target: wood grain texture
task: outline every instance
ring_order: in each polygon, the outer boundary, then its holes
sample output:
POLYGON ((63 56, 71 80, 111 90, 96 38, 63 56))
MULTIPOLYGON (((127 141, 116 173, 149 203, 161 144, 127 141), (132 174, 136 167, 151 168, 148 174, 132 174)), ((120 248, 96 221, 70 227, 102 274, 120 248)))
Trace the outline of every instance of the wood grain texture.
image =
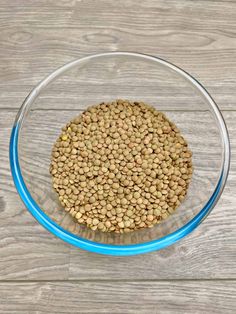
POLYGON ((236 292, 236 281, 217 281, 211 282, 207 281, 197 282, 191 281, 139 282, 79 282, 51 282, 39 283, 35 282, 27 283, 0 283, 0 292, 1 296, 0 309, 0 313, 8 314, 23 313, 28 313, 32 314, 37 313, 68 313, 68 308, 70 313, 116 313, 125 314, 138 313, 145 314, 149 313, 158 314, 169 314, 173 313, 184 314, 198 314, 202 313, 215 314, 235 314, 236 306, 235 296, 236 292))
MULTIPOLYGON (((0 313, 146 313, 209 313, 224 314, 236 312, 236 265, 236 198, 235 194, 236 178, 236 101, 236 1, 228 0, 209 0, 201 1, 179 0, 168 1, 162 0, 125 1, 121 0, 39 0, 0 0, 0 219, 0 313), (225 190, 218 204, 206 221, 195 231, 180 242, 164 250, 144 255, 129 257, 116 257, 96 255, 68 245, 55 237, 38 224, 25 208, 17 194, 11 178, 8 159, 8 147, 10 132, 17 110, 31 89, 41 80, 58 67, 72 60, 99 52, 119 50, 134 51, 155 55, 167 60, 183 68, 199 80, 208 90, 224 113, 231 137, 232 153, 231 171, 225 190)), ((59 93, 57 98, 51 97, 52 108, 56 108, 62 98, 59 93)), ((71 97, 71 109, 75 98, 71 97)), ((82 86, 85 96, 87 88, 82 86)), ((177 92, 172 88, 172 95, 177 92)), ((58 115, 55 110, 55 120, 58 115)))
MULTIPOLYGON (((41 227, 27 211, 18 196, 13 185, 8 164, 8 141, 16 110, 4 112, 0 117, 0 122, 3 132, 0 154, 1 161, 0 168, 3 175, 0 184, 1 207, 0 218, 0 250, 1 254, 0 265, 0 278, 10 280, 19 279, 23 280, 28 279, 41 280, 64 279, 128 279, 132 280, 139 279, 176 279, 235 278, 236 274, 235 262, 236 256, 236 232, 235 205, 236 165, 235 161, 236 151, 236 131, 235 126, 236 112, 224 112, 231 138, 232 156, 231 171, 226 188, 218 204, 206 221, 195 231, 189 236, 178 243, 164 250, 144 255, 129 257, 116 257, 96 255, 68 245, 56 238, 41 227)), ((40 131, 40 120, 35 126, 34 134, 40 131)), ((39 112, 39 116, 46 112, 39 112)), ((51 133, 46 129, 47 134, 51 133)))
POLYGON ((100 1, 77 1, 73 0, 63 1, 36 1, 30 0, 12 1, 0 0, 0 22, 1 34, 0 57, 0 108, 6 108, 19 107, 31 88, 43 78, 59 66, 67 62, 86 55, 104 51, 114 51, 121 50, 134 51, 152 54, 168 60, 182 67, 202 82, 207 88, 222 109, 235 109, 236 57, 236 1, 201 1, 176 0, 167 2, 163 0, 147 0, 139 2, 133 0, 121 1, 104 0, 100 1))

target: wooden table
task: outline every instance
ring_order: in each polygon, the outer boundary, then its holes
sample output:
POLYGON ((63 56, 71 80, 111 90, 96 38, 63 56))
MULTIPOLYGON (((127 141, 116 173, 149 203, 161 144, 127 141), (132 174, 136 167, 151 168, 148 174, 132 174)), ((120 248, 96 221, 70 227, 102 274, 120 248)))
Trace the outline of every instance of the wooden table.
POLYGON ((210 0, 201 1, 175 0, 171 1, 161 0, 138 1, 132 0, 121 1, 63 0, 54 1, 14 0, 0 0, 0 185, 0 313, 157 313, 236 313, 236 130, 236 1, 210 0), (117 50, 135 51, 152 54, 168 60, 183 68, 201 81, 215 99, 222 111, 230 133, 232 149, 231 170, 226 188, 218 204, 206 221, 189 236, 178 243, 164 250, 144 255, 129 257, 111 257, 92 254, 73 247, 56 238, 41 227, 27 211, 18 196, 11 178, 8 159, 8 145, 11 128, 18 109, 27 94, 36 83, 59 66, 71 60, 93 53, 117 50))

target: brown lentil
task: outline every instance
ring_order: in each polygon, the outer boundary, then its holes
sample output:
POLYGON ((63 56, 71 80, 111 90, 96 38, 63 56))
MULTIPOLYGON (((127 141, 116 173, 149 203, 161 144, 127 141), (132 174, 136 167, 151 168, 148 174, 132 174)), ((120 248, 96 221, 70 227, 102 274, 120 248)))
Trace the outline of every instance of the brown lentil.
POLYGON ((187 143, 180 133, 179 129, 160 112, 154 108, 141 102, 131 102, 127 100, 118 100, 110 103, 102 103, 89 108, 79 116, 67 123, 52 149, 50 170, 53 180, 53 187, 59 195, 59 200, 64 208, 79 223, 85 224, 93 230, 99 230, 103 232, 129 232, 142 228, 151 227, 169 216, 185 198, 192 174, 192 153, 189 149, 187 143))

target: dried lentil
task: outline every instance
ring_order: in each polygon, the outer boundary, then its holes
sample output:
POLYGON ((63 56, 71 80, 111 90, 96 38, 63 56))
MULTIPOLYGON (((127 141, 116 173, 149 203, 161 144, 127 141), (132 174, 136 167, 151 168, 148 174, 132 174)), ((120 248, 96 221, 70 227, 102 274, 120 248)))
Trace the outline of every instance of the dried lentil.
POLYGON ((93 230, 122 233, 153 226, 169 216, 185 198, 192 174, 192 154, 188 147, 187 143, 180 133, 179 129, 160 112, 142 102, 131 102, 127 100, 118 100, 110 103, 103 103, 89 108, 84 113, 67 123, 52 149, 50 170, 53 180, 53 186, 59 196, 60 201, 65 210, 80 223, 85 224, 93 230))

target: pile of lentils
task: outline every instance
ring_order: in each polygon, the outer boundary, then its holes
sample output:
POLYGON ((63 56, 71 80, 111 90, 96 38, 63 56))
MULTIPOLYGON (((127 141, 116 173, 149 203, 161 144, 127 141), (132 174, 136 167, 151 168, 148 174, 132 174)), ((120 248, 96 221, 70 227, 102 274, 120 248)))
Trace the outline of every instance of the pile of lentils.
POLYGON ((126 100, 117 100, 109 103, 102 103, 91 107, 72 120, 64 127, 52 150, 52 156, 50 170, 53 180, 53 186, 59 196, 60 202, 67 212, 71 214, 79 224, 84 224, 93 230, 121 233, 128 232, 147 227, 151 227, 167 217, 178 207, 185 197, 192 173, 192 154, 188 147, 187 143, 174 123, 167 119, 165 115, 154 108, 142 102, 133 102, 126 100))

